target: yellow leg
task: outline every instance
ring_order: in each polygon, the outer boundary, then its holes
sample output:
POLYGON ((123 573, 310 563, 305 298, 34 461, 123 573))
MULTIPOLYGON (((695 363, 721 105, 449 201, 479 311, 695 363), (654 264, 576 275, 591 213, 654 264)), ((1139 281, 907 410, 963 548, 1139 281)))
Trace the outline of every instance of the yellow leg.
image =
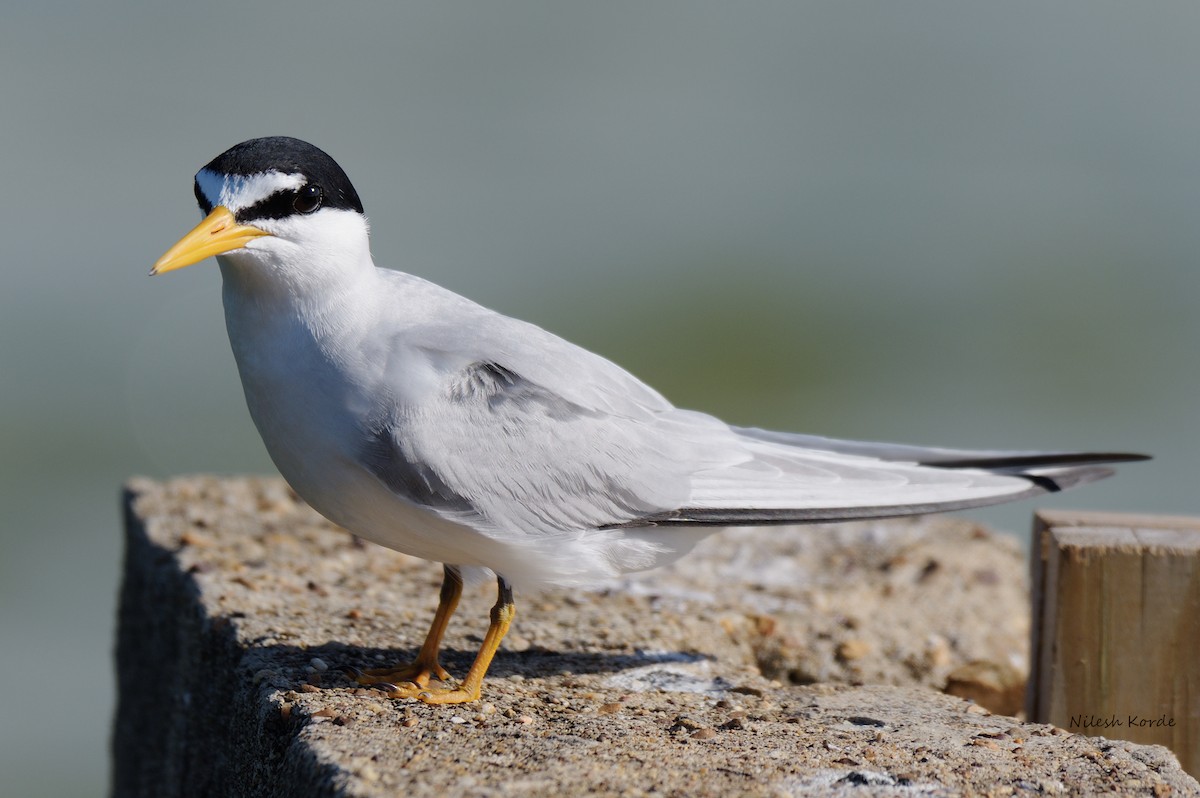
POLYGON ((515 615, 515 607, 510 586, 502 578, 498 578, 498 598, 490 613, 490 625, 476 657, 461 685, 456 688, 425 688, 421 686, 402 687, 386 695, 395 698, 416 698, 430 704, 453 704, 470 702, 479 700, 484 677, 515 615))
POLYGON ((439 603, 431 626, 415 660, 410 665, 369 670, 356 676, 356 681, 363 685, 394 683, 410 683, 418 688, 426 688, 433 677, 445 682, 450 680, 449 673, 440 665, 439 658, 440 647, 449 621, 457 606, 463 590, 463 583, 460 574, 448 566, 444 566, 444 576, 439 598, 439 603))

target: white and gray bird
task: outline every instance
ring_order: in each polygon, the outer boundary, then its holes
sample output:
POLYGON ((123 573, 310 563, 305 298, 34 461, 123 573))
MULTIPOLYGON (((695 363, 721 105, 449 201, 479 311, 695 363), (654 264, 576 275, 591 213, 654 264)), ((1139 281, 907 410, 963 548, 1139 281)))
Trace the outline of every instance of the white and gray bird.
POLYGON ((155 263, 153 275, 219 256, 227 329, 251 416, 275 464, 294 490, 319 512, 357 535, 402 552, 445 564, 441 601, 425 642, 412 665, 357 675, 362 683, 391 683, 390 694, 443 704, 478 699, 484 675, 514 613, 511 586, 574 585, 669 563, 718 526, 823 522, 937 512, 999 503, 1086 483, 1111 473, 1102 463, 1142 459, 1139 455, 956 450, 858 442, 734 427, 708 415, 681 409, 615 364, 532 325, 501 315, 415 276, 375 267, 369 250, 368 226, 358 194, 339 165, 323 151, 295 138, 271 137, 242 142, 211 161, 195 176, 195 196, 207 218, 155 263), (430 680, 450 681, 437 656, 467 569, 486 569, 498 577, 499 595, 481 650, 460 686, 431 687, 430 680))

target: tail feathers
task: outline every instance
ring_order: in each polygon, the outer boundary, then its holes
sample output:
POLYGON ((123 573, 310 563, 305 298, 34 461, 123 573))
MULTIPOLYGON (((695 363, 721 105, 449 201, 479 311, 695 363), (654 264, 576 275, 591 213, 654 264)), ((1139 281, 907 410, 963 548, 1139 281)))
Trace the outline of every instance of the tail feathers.
MULTIPOLYGON (((1027 468, 986 468, 993 473, 1008 474, 1026 479, 1048 492, 1057 492, 1073 488, 1109 477, 1115 473, 1115 469, 1100 465, 1086 464, 1057 467, 1027 468)), ((1117 462, 1131 462, 1131 458, 1117 462)), ((971 469, 976 466, 964 466, 971 469)), ((938 465, 934 467, 945 467, 938 465)))

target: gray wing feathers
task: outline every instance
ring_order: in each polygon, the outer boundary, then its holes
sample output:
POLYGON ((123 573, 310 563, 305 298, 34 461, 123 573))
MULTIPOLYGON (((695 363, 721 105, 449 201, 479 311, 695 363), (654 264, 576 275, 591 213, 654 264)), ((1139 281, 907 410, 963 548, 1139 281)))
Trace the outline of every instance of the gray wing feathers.
POLYGON ((646 455, 647 447, 657 448, 662 456, 672 457, 672 444, 641 419, 616 416, 577 404, 497 363, 473 363, 447 379, 437 400, 399 412, 386 427, 368 434, 363 459, 378 478, 403 497, 442 514, 480 527, 534 535, 594 528, 679 507, 687 497, 687 482, 681 478, 665 478, 646 455))
POLYGON ((660 524, 748 524, 823 521, 943 511, 995 503, 1089 482, 1110 472, 1096 464, 1142 458, 1131 455, 957 450, 847 441, 728 426, 711 416, 677 409, 619 366, 533 326, 486 310, 407 275, 406 290, 420 291, 422 314, 398 334, 382 384, 371 396, 390 395, 392 403, 369 414, 378 421, 364 430, 359 454, 364 465, 400 497, 481 530, 533 535, 576 533, 589 529, 660 524))
MULTIPOLYGON (((367 436, 363 460, 396 494, 441 514, 480 527, 537 535, 592 529, 665 524, 723 525, 812 522, 948 511, 1011 500, 1100 478, 1109 472, 1099 466, 1042 464, 1026 473, 920 465, 920 457, 952 459, 944 451, 799 437, 822 448, 802 448, 784 435, 732 429, 704 414, 672 409, 661 413, 620 416, 578 404, 498 363, 473 363, 445 380, 439 400, 399 413, 387 427, 367 436), (858 453, 876 450, 905 460, 887 460, 858 453)), ((981 453, 953 452, 959 460, 982 459, 981 453)), ((1031 452, 1015 456, 1043 463, 1031 452)), ((989 458, 1003 460, 1002 453, 986 453, 989 458)))

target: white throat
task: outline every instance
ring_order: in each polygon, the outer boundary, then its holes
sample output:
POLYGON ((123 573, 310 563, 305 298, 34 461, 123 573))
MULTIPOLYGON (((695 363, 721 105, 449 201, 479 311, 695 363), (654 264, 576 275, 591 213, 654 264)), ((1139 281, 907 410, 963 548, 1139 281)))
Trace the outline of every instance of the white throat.
POLYGON ((325 208, 306 216, 295 215, 279 219, 260 219, 250 223, 270 234, 252 240, 243 247, 218 257, 227 292, 266 308, 280 303, 315 310, 336 301, 348 292, 363 290, 364 281, 374 279, 376 270, 370 252, 366 218, 357 212, 325 208))

